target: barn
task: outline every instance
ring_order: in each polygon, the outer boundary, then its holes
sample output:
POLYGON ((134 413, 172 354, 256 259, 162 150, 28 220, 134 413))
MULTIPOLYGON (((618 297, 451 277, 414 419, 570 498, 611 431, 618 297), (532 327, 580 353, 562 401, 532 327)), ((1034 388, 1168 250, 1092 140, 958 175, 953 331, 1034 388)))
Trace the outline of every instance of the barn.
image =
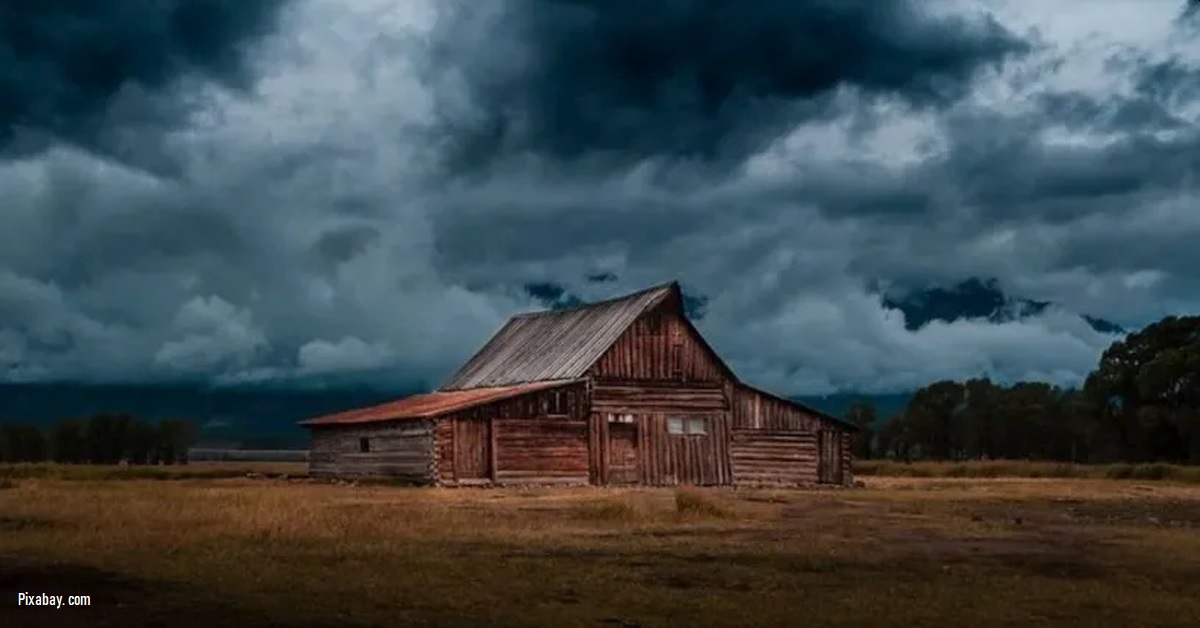
POLYGON ((854 425, 742 382, 719 357, 685 315, 680 287, 675 281, 625 296, 584 306, 515 315, 438 390, 371 407, 350 410, 301 422, 310 432, 309 475, 316 477, 371 477, 442 486, 529 484, 760 485, 849 484, 854 425))

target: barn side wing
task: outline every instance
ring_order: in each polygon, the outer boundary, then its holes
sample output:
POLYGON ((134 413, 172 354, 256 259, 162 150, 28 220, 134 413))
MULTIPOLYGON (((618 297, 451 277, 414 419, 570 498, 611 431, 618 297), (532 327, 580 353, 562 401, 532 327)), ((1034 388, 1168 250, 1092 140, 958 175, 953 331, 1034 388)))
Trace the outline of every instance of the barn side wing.
POLYGON ((795 485, 816 484, 848 484, 852 482, 851 455, 854 432, 849 426, 806 407, 745 385, 733 386, 731 459, 735 484, 795 485))

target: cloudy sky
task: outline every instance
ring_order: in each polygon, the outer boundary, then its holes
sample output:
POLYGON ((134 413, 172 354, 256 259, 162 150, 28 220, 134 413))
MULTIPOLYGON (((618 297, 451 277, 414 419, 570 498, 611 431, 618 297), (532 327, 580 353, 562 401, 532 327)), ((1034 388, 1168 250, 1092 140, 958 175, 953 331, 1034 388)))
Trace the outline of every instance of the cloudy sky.
POLYGON ((1200 14, 1180 0, 799 0, 792 2, 553 0, 213 0, 74 0, 46 8, 27 2, 0 15, 0 380, 248 382, 334 378, 438 383, 512 313, 538 305, 522 286, 549 281, 585 298, 599 298, 673 279, 709 300, 700 328, 746 379, 788 394, 899 390, 950 376, 1078 381, 1113 339, 1091 329, 1075 315, 1084 312, 1136 328, 1167 314, 1200 311, 1200 14), (971 277, 995 277, 1008 293, 1061 304, 1040 317, 1004 324, 962 321, 907 331, 901 313, 881 307, 880 288, 951 284, 971 277))

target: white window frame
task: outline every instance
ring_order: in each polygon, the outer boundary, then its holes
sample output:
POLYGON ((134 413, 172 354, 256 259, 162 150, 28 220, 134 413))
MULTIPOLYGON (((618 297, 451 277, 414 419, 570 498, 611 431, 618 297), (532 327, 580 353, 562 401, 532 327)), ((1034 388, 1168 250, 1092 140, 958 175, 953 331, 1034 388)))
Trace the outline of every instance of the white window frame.
POLYGON ((676 416, 667 418, 667 433, 671 435, 708 435, 710 430, 709 421, 709 417, 701 416, 676 416))

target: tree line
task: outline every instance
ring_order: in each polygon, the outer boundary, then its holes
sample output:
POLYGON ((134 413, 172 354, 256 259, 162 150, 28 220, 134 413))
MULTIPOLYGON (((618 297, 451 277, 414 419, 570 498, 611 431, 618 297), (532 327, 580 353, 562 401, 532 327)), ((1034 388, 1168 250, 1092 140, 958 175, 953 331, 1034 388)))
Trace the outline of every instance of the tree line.
POLYGON ((193 423, 183 419, 169 419, 152 423, 127 414, 101 414, 88 418, 73 418, 59 419, 48 430, 27 422, 7 422, 0 424, 0 462, 43 462, 50 461, 69 464, 117 464, 121 462, 134 465, 157 464, 187 464, 187 449, 194 444, 196 431, 193 423))
POLYGON ((1081 387, 1063 388, 1040 382, 1020 382, 1004 386, 983 378, 936 382, 917 391, 902 412, 881 423, 870 403, 852 404, 845 419, 861 427, 855 454, 857 458, 889 458, 907 460, 1028 459, 1093 463, 1110 462, 1147 462, 1200 463, 1200 317, 1168 317, 1111 344, 1081 387))

